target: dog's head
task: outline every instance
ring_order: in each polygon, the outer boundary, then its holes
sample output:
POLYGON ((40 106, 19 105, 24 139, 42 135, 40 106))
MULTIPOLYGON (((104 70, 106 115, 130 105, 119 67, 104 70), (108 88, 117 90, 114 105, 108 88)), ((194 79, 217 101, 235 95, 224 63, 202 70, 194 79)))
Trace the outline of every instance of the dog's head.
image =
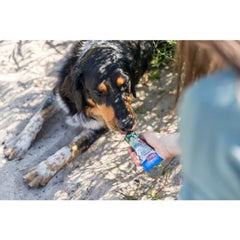
POLYGON ((110 130, 125 132, 132 130, 136 123, 136 117, 131 105, 132 94, 135 95, 134 86, 135 88, 135 80, 132 76, 132 64, 122 57, 116 56, 116 53, 113 54, 111 49, 97 49, 90 51, 85 55, 80 64, 75 70, 75 74, 76 76, 74 81, 76 98, 76 103, 80 96, 80 92, 83 96, 83 100, 80 101, 79 109, 84 107, 85 114, 89 117, 102 119, 110 130))

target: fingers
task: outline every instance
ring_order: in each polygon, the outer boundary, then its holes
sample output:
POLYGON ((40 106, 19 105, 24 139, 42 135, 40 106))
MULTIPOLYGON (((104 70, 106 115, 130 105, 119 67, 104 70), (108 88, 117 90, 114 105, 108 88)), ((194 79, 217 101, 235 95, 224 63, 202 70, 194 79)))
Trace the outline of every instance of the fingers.
POLYGON ((128 151, 131 155, 132 152, 134 152, 131 146, 130 148, 129 146, 128 151))
POLYGON ((146 142, 146 136, 147 132, 143 132, 139 134, 139 138, 140 138, 144 141, 146 142))
POLYGON ((152 143, 153 132, 147 131, 149 132, 143 132, 139 134, 139 138, 140 138, 149 145, 153 144, 152 143))
POLYGON ((134 162, 137 166, 141 166, 141 163, 139 158, 136 153, 135 153, 131 147, 130 148, 129 146, 128 151, 130 154, 130 156, 134 162))

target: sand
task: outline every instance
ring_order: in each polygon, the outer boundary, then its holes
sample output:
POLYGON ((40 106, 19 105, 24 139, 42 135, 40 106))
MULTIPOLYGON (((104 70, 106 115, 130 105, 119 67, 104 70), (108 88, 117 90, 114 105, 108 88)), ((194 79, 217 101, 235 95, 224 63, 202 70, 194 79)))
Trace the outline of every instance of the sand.
MULTIPOLYGON (((29 188, 23 181, 23 176, 33 167, 53 154, 60 148, 69 143, 81 130, 66 125, 63 112, 58 113, 46 123, 29 150, 21 161, 7 161, 4 157, 4 151, 12 146, 16 137, 23 129, 31 117, 39 108, 46 94, 50 92, 57 78, 57 73, 63 61, 63 56, 71 49, 72 41, 0 41, 0 152, 0 199, 8 200, 13 199, 39 199, 43 200, 48 199, 63 199, 100 200, 104 199, 113 200, 129 199, 148 200, 154 199, 167 200, 176 199, 181 185, 181 166, 177 157, 164 164, 165 170, 160 167, 156 167, 147 173, 140 167, 136 167, 130 158, 127 150, 128 146, 119 133, 109 132, 92 145, 90 149, 75 159, 57 173, 45 187, 34 189, 29 188)), ((167 68, 162 70, 158 78, 145 84, 140 83, 137 87, 137 98, 133 102, 133 107, 136 111, 138 123, 136 129, 137 134, 148 129, 160 132, 176 132, 178 119, 170 110, 173 102, 173 95, 171 89, 171 80, 172 76, 171 69, 167 68)))

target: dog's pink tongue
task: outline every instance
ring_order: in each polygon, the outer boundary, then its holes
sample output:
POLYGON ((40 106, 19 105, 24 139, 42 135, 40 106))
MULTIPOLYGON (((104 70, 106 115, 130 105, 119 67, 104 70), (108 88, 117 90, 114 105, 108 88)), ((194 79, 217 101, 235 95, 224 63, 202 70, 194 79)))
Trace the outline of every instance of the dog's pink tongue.
POLYGON ((127 133, 128 132, 124 132, 120 131, 121 136, 122 135, 126 135, 127 133))

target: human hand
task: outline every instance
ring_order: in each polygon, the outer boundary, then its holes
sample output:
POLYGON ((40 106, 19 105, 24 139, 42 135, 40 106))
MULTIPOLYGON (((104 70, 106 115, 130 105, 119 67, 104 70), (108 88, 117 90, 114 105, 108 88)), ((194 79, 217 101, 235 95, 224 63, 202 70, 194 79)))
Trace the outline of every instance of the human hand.
MULTIPOLYGON (((164 135, 166 134, 162 134, 155 132, 144 132, 138 135, 144 141, 157 152, 160 157, 164 159, 164 161, 165 161, 175 156, 180 154, 181 152, 178 146, 178 139, 179 135, 178 133, 170 134, 164 135)), ((141 166, 141 163, 139 158, 130 146, 128 150, 132 159, 137 166, 141 166)))

